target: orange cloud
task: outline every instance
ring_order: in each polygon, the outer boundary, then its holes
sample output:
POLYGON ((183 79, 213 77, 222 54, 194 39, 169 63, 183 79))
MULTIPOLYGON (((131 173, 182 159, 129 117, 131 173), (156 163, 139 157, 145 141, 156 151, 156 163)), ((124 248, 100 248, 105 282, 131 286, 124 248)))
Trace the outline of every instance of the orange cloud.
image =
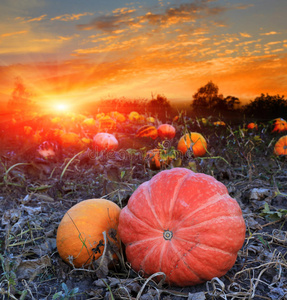
POLYGON ((29 19, 25 21, 22 22, 25 23, 26 22, 27 23, 31 22, 40 21, 44 19, 47 15, 45 14, 43 15, 42 15, 36 18, 29 19))
POLYGON ((275 35, 280 34, 280 32, 272 31, 266 33, 262 33, 259 35, 266 35, 264 36, 275 35))
POLYGON ((56 20, 65 21, 70 21, 79 20, 81 17, 89 15, 93 15, 93 13, 87 12, 83 13, 77 14, 66 14, 54 17, 55 18, 51 18, 52 21, 56 20))
POLYGON ((16 35, 20 35, 25 34, 29 31, 26 30, 22 30, 22 31, 13 32, 1 34, 1 37, 8 37, 16 35))
POLYGON ((241 33, 240 31, 240 35, 243 37, 247 37, 247 38, 251 37, 251 35, 247 33, 241 33))

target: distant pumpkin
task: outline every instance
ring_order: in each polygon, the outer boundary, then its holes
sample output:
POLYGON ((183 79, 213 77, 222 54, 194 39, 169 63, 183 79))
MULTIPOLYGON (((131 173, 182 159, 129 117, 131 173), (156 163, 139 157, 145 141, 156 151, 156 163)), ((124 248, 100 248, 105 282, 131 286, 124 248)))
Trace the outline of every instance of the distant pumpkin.
POLYGON ((116 111, 114 111, 110 113, 110 116, 116 121, 120 123, 122 123, 126 121, 126 118, 123 114, 116 111))
POLYGON ((151 170, 157 170, 164 166, 165 166, 169 165, 174 157, 170 157, 170 156, 165 159, 165 158, 161 156, 162 150, 165 155, 166 151, 165 150, 157 149, 148 150, 144 158, 145 162, 151 170))
POLYGON ((287 155, 287 135, 284 135, 286 136, 282 136, 275 144, 274 149, 274 154, 279 156, 280 155, 287 155))
POLYGON ((147 122, 154 123, 155 122, 155 118, 153 117, 147 117, 146 120, 147 122))
POLYGON ((284 119, 280 118, 278 118, 274 120, 272 133, 275 132, 282 132, 286 130, 287 130, 287 123, 284 119))
POLYGON ((100 130, 105 130, 109 131, 110 130, 114 130, 116 127, 116 121, 109 116, 102 116, 104 117, 100 117, 97 122, 98 122, 98 126, 100 130))
POLYGON ((129 120, 133 122, 138 120, 140 118, 140 114, 138 112, 134 111, 130 112, 128 116, 129 120))
POLYGON ((195 157, 197 157, 205 155, 207 147, 207 143, 205 139, 200 133, 194 132, 190 132, 181 137, 178 143, 177 149, 183 154, 184 154, 190 149, 193 153, 195 157))
POLYGON ((87 118, 83 120, 82 124, 86 126, 95 126, 96 124, 96 120, 93 118, 87 118))
POLYGON ((46 159, 50 159, 55 157, 56 153, 55 151, 56 147, 55 144, 48 141, 46 141, 39 145, 37 151, 39 154, 41 156, 46 159))
POLYGON ((63 147, 77 146, 79 144, 80 140, 80 139, 79 135, 73 132, 69 132, 61 134, 60 139, 63 147))
POLYGON ((247 127, 249 129, 253 130, 253 129, 257 130, 258 128, 257 124, 252 122, 248 124, 247 127))
POLYGON ((158 136, 158 132, 156 127, 154 126, 149 125, 145 125, 140 128, 139 129, 136 134, 136 137, 149 137, 153 139, 156 139, 158 136))
POLYGON ((212 123, 216 126, 226 126, 225 122, 221 121, 217 121, 212 123))
POLYGON ((158 134, 158 136, 162 139, 172 139, 174 138, 176 134, 176 130, 175 127, 169 124, 162 124, 157 128, 158 134))
POLYGON ((95 149, 99 151, 104 150, 116 150, 118 146, 118 141, 114 135, 107 133, 98 133, 94 136, 93 141, 93 145, 95 149))

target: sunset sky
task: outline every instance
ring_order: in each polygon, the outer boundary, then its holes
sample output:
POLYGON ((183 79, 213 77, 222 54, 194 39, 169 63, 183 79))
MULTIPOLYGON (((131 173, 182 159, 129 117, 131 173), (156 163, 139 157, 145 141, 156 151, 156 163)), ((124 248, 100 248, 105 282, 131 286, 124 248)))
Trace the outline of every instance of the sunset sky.
POLYGON ((130 2, 119 0, 0 0, 0 98, 2 102, 8 100, 13 90, 16 76, 22 78, 24 84, 35 95, 33 99, 46 106, 54 102, 64 102, 73 103, 113 98, 151 99, 151 94, 161 94, 171 101, 185 100, 190 102, 194 93, 211 79, 219 88, 219 92, 226 96, 230 95, 238 97, 242 101, 249 101, 263 93, 287 95, 287 31, 286 22, 287 0, 194 0, 190 1, 170 0, 153 0, 130 2))

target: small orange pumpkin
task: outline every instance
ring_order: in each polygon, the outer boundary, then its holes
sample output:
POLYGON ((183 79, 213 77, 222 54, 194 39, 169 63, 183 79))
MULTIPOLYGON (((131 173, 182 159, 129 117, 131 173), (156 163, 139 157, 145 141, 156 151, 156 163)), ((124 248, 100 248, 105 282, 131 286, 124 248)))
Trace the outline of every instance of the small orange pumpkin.
POLYGON ((128 116, 129 120, 133 122, 139 120, 140 116, 141 115, 137 112, 135 111, 131 111, 133 112, 130 112, 128 116))
POLYGON ((194 132, 190 132, 181 137, 178 143, 177 149, 183 154, 184 154, 190 149, 192 149, 192 151, 195 157, 202 156, 206 153, 207 147, 207 143, 205 139, 200 133, 194 132))
POLYGON ((225 122, 221 121, 217 121, 212 123, 216 126, 226 126, 225 122))
POLYGON ((82 123, 84 126, 92 126, 92 127, 96 125, 96 120, 93 118, 87 118, 83 120, 82 123))
POLYGON ((107 133, 98 133, 94 136, 93 141, 93 145, 95 149, 99 151, 104 150, 116 150, 118 146, 118 141, 114 135, 107 133))
POLYGON ((162 139, 173 139, 175 136, 176 132, 175 127, 169 124, 162 124, 157 128, 158 134, 158 136, 162 139))
POLYGON ((61 134, 60 139, 62 143, 62 146, 65 147, 75 146, 79 145, 80 139, 79 135, 73 132, 65 132, 61 134))
POLYGON ((101 117, 97 120, 98 124, 100 130, 114 130, 116 127, 116 121, 109 116, 104 116, 102 117, 101 117))
POLYGON ((110 116, 117 121, 117 122, 122 123, 126 121, 126 118, 123 114, 116 111, 114 111, 110 113, 110 116))
POLYGON ((253 130, 253 129, 257 130, 258 128, 257 124, 253 122, 252 122, 248 124, 247 127, 249 129, 253 130))
POLYGON ((136 136, 137 137, 149 137, 153 139, 156 139, 158 136, 158 132, 156 127, 154 126, 148 125, 144 125, 137 131, 136 136))
POLYGON ((118 237, 117 230, 120 212, 121 210, 119 206, 113 202, 105 199, 89 199, 78 203, 68 210, 62 219, 57 230, 56 243, 59 255, 65 262, 76 267, 87 267, 95 260, 99 258, 102 254, 105 246, 103 232, 105 231, 108 239, 119 248, 120 246, 120 242, 118 237))
POLYGON ((274 120, 272 133, 275 132, 283 132, 283 131, 287 130, 287 123, 284 119, 280 118, 278 118, 274 120))
POLYGON ((162 151, 161 153, 162 150, 164 154, 166 154, 166 150, 157 149, 148 150, 144 158, 145 162, 149 167, 152 170, 157 170, 164 166, 165 166, 169 165, 172 160, 173 157, 162 158, 161 155, 162 151))
POLYGON ((277 155, 287 155, 287 135, 283 136, 275 143, 274 150, 274 154, 277 155))

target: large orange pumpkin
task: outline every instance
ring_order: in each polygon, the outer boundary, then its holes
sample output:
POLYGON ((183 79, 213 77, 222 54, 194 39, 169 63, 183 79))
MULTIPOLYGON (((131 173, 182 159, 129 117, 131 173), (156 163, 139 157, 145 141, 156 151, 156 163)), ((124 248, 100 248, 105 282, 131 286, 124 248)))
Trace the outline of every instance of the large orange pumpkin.
POLYGON ((107 133, 98 133, 94 136, 93 141, 93 145, 95 149, 99 151, 104 150, 116 150, 118 146, 118 141, 114 135, 107 133))
POLYGON ((103 232, 105 231, 108 239, 119 248, 120 244, 117 231, 119 216, 121 210, 119 206, 113 202, 105 199, 89 199, 78 203, 68 210, 62 219, 57 230, 56 242, 58 251, 59 254, 64 261, 76 267, 87 267, 95 260, 99 258, 102 254, 105 246, 103 232))
POLYGON ((287 155, 287 135, 283 136, 275 143, 274 150, 274 154, 277 155, 287 155))
POLYGON ((169 124, 161 124, 157 129, 158 132, 158 136, 163 139, 173 139, 176 133, 175 127, 169 124))
POLYGON ((200 133, 194 132, 190 132, 181 137, 178 143, 177 149, 183 154, 184 154, 190 149, 191 149, 195 157, 202 156, 206 153, 207 145, 207 143, 205 139, 200 133))
POLYGON ((136 134, 136 137, 149 137, 153 139, 156 139, 158 136, 158 132, 156 127, 154 126, 149 125, 145 125, 140 128, 139 129, 136 134))
POLYGON ((140 185, 130 198, 127 205, 122 210, 120 214, 118 231, 122 241, 126 247, 127 259, 135 271, 142 271, 146 276, 159 272, 164 272, 168 283, 172 285, 185 286, 198 284, 216 277, 223 276, 234 265, 238 253, 244 242, 246 229, 241 209, 236 200, 230 197, 225 186, 209 175, 196 173, 184 168, 174 168, 170 170, 161 171, 150 180, 140 185))

